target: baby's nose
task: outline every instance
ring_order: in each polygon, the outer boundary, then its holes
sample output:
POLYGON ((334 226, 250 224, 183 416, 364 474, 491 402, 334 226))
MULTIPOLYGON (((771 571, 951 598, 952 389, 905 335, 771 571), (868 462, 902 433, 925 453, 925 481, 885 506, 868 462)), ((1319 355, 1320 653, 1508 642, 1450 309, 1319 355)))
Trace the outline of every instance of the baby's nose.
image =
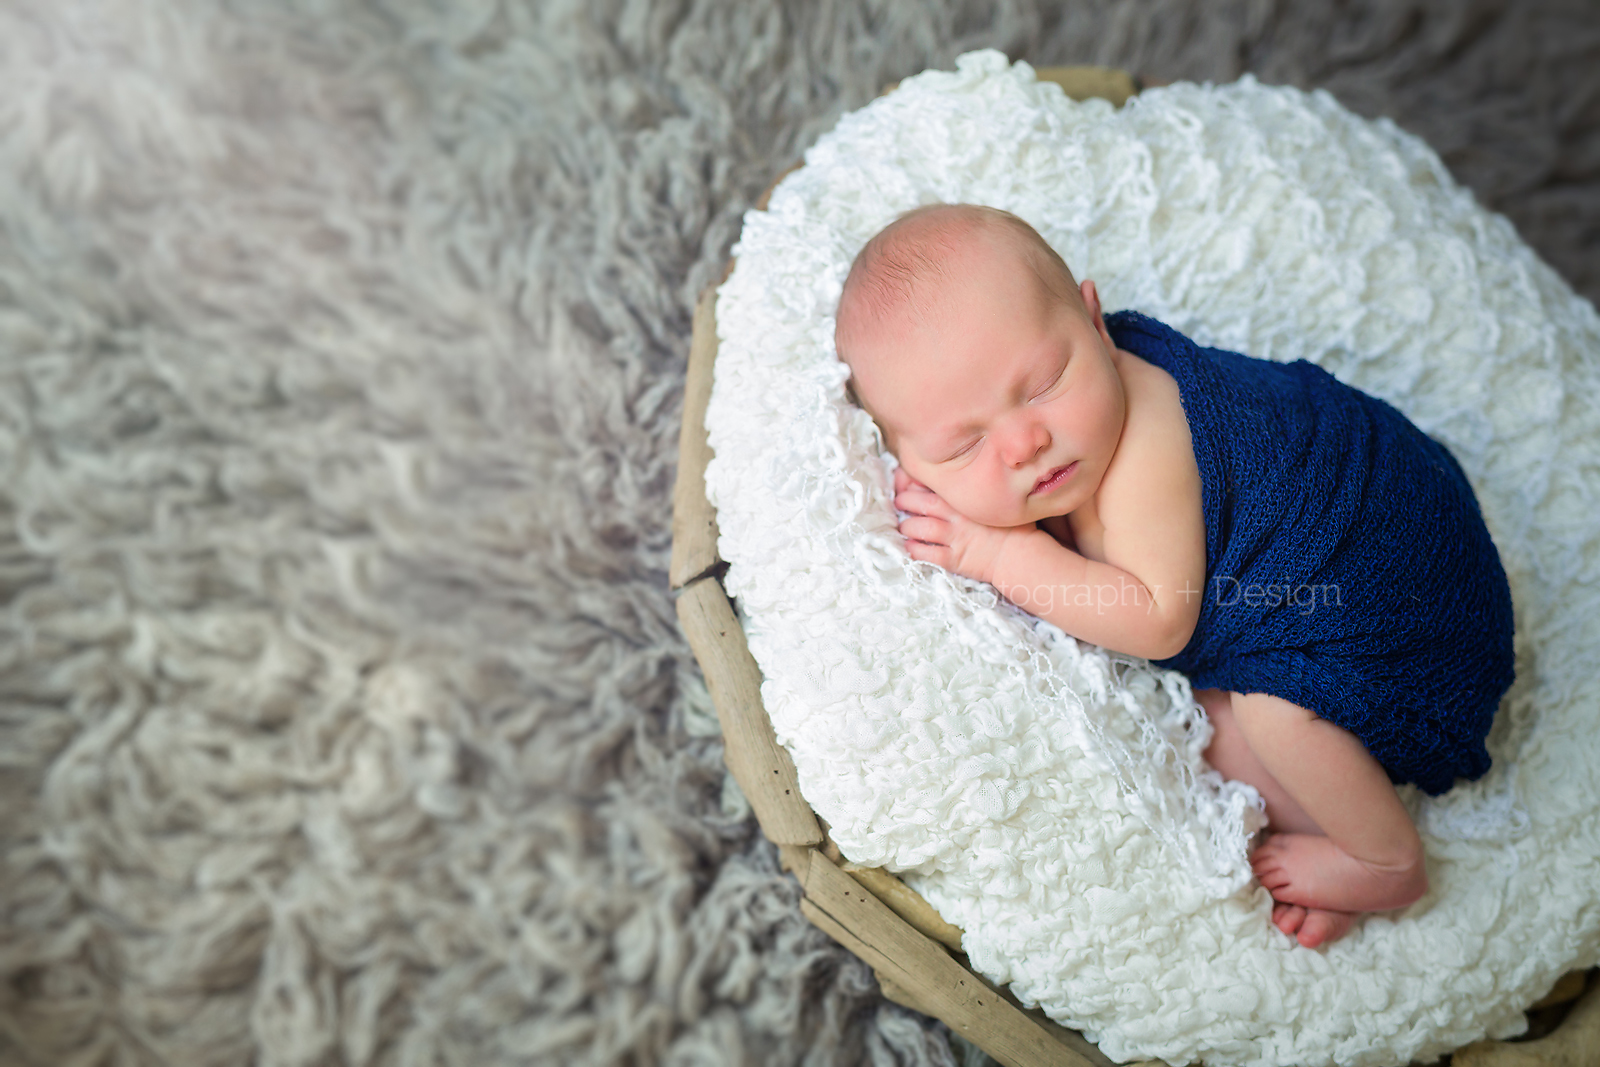
POLYGON ((1037 422, 1029 420, 1009 427, 1002 437, 1000 445, 1002 459, 1009 466, 1018 469, 1034 459, 1049 443, 1049 434, 1045 427, 1037 422))

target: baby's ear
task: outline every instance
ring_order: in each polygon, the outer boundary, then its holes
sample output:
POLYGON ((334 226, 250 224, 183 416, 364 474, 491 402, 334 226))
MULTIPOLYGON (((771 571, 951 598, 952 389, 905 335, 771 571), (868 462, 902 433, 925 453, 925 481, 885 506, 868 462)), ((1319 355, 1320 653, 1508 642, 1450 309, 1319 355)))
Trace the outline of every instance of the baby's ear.
POLYGON ((1081 296, 1086 311, 1091 321, 1097 328, 1101 325, 1103 318, 1101 305, 1096 285, 1091 279, 1084 279, 1079 287, 1081 296))
POLYGON ((1086 279, 1080 284, 1080 293, 1091 324, 1107 343, 1111 344, 1109 333, 1105 325, 1101 302, 1095 284, 1092 280, 1086 279))
POLYGON ((847 400, 855 406, 864 408, 860 401, 855 389, 854 380, 853 376, 846 380, 845 384, 847 400))

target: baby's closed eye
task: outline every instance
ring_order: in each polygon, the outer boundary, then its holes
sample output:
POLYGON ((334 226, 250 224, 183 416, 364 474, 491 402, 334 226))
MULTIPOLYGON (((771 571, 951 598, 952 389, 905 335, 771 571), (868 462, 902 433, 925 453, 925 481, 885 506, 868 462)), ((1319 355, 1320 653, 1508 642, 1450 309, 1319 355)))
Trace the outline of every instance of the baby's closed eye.
POLYGON ((1063 364, 1049 379, 1049 380, 1030 397, 1030 401, 1038 400, 1054 393, 1063 382, 1065 375, 1065 365, 1063 364))
POLYGON ((980 436, 971 439, 959 445, 940 462, 948 463, 973 454, 984 439, 980 436))

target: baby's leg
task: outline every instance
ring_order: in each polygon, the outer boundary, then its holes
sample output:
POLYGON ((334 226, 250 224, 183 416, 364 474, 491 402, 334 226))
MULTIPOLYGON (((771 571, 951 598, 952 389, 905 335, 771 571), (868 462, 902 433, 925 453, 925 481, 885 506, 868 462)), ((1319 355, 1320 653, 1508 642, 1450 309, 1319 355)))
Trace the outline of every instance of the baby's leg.
MULTIPOLYGON (((1321 834, 1321 830, 1267 770, 1252 750, 1231 714, 1231 693, 1216 689, 1196 689, 1193 694, 1206 710, 1214 729, 1213 739, 1205 754, 1207 761, 1228 779, 1244 781, 1256 788, 1266 803, 1269 825, 1274 833, 1287 832, 1321 834)), ((1347 912, 1309 908, 1279 901, 1273 908, 1272 921, 1283 933, 1296 938, 1303 947, 1313 948, 1342 937, 1354 922, 1354 915, 1347 912)))
POLYGON ((1253 750, 1233 715, 1232 702, 1235 695, 1218 689, 1196 689, 1193 694, 1205 710, 1214 729, 1214 736, 1204 755, 1208 762, 1228 779, 1243 781, 1257 789, 1265 802, 1270 829, 1274 832, 1322 833, 1320 826, 1310 817, 1267 769, 1253 750))
POLYGON ((1383 910, 1408 905, 1427 891, 1420 839, 1384 770, 1353 735, 1309 711, 1273 696, 1201 690, 1196 692, 1218 730, 1206 757, 1226 776, 1247 781, 1263 793, 1273 834, 1252 856, 1257 876, 1280 903, 1273 920, 1308 946, 1337 937, 1349 926, 1349 912, 1383 910))

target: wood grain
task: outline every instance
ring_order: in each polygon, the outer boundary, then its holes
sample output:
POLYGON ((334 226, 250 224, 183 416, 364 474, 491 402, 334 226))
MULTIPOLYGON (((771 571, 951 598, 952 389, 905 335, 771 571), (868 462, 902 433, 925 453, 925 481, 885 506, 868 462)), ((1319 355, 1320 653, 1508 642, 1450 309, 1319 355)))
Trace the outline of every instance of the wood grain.
POLYGON ((947 954, 939 944, 922 934, 814 848, 804 861, 805 872, 795 871, 806 893, 800 907, 807 918, 889 980, 889 988, 903 1004, 939 1018, 1006 1067, 1099 1067, 1096 1063, 1063 1044, 947 954))
POLYGON ((1578 1000, 1558 1029, 1544 1038, 1523 1042, 1483 1042, 1465 1047, 1452 1054, 1451 1067, 1595 1067, 1600 1064, 1600 981, 1594 981, 1578 1000))
POLYGON ((801 795, 792 759, 778 743, 760 697, 761 672, 750 655, 743 630, 720 583, 714 578, 701 578, 682 590, 676 603, 680 624, 705 677, 724 736, 724 761, 748 800, 767 839, 778 845, 812 845, 821 843, 824 836, 812 810, 801 795))
POLYGON ((847 864, 842 869, 919 932, 940 943, 956 953, 961 951, 961 930, 943 919, 927 901, 893 874, 881 868, 847 864))
POLYGON ((701 295, 694 313, 678 451, 678 469, 673 498, 672 548, 669 566, 669 587, 675 590, 710 572, 720 560, 717 552, 718 530, 715 509, 706 498, 704 474, 712 453, 708 443, 704 417, 711 393, 717 342, 714 308, 717 289, 712 286, 701 295))
POLYGON ((1092 66, 1038 67, 1035 73, 1038 80, 1052 82, 1061 86, 1068 96, 1075 100, 1083 100, 1096 97, 1106 99, 1118 108, 1139 91, 1139 82, 1126 71, 1114 68, 1092 66))
POLYGON ((1533 1004, 1529 1010, 1534 1011, 1571 1002, 1582 994, 1587 984, 1588 971, 1569 971, 1559 979, 1548 993, 1533 1004))

